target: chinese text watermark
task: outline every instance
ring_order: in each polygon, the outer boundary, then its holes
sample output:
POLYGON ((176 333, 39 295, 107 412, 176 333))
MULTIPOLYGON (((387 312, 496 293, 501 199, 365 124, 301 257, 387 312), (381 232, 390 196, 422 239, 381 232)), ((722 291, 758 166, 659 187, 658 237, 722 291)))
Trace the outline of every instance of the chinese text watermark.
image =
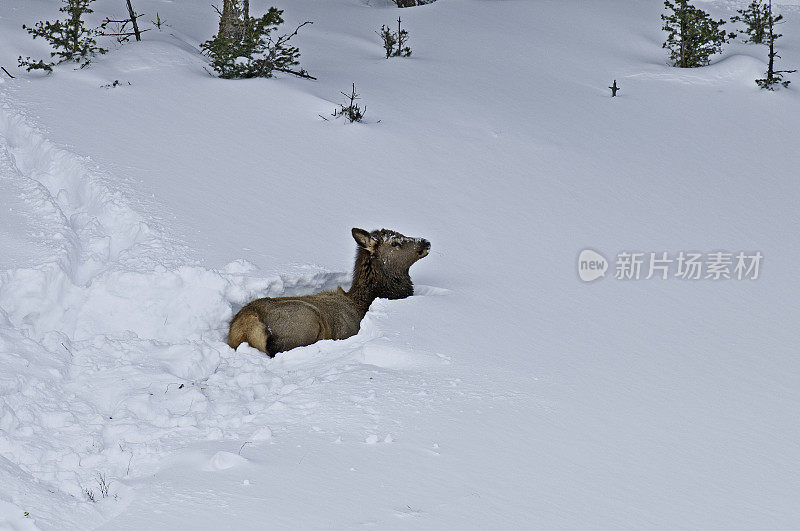
MULTIPOLYGON (((622 251, 617 254, 614 269, 614 278, 618 280, 646 280, 655 279, 666 280, 672 278, 683 280, 757 280, 764 257, 759 251, 751 252, 733 252, 717 251, 704 253, 700 252, 681 251, 671 254, 667 251, 653 252, 644 252, 622 251)), ((582 281, 590 282, 604 276, 610 265, 603 255, 591 249, 584 249, 578 256, 578 274, 582 281)))

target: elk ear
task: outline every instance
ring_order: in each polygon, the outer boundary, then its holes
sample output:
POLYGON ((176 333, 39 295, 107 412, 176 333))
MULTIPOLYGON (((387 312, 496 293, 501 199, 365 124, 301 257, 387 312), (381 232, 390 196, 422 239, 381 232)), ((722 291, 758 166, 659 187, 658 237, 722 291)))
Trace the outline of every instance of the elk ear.
POLYGON ((353 237, 359 246, 371 253, 373 253, 376 242, 371 236, 369 232, 359 228, 353 228, 352 233, 353 237))

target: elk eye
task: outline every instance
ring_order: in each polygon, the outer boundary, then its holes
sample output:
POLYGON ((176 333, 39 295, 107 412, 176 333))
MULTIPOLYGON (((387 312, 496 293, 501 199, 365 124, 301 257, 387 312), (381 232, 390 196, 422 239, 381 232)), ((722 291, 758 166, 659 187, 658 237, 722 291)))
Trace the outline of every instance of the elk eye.
POLYGON ((394 241, 390 244, 394 247, 398 247, 401 245, 398 242, 394 241))

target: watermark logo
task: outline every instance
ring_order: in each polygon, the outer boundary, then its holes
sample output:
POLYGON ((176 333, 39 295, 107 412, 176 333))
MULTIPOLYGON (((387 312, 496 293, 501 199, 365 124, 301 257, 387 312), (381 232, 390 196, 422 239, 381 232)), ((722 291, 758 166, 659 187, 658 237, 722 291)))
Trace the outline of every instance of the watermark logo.
POLYGON ((578 259, 578 273, 581 280, 585 282, 590 282, 598 279, 604 277, 608 267, 608 262, 604 256, 593 250, 589 249, 585 249, 580 252, 578 259))
MULTIPOLYGON (((717 251, 705 253, 688 251, 681 251, 671 254, 667 251, 649 252, 622 251, 617 254, 614 270, 614 278, 618 280, 649 280, 654 278, 662 280, 673 278, 681 280, 755 280, 759 278, 763 257, 759 251, 749 252, 733 252, 717 251)), ((609 267, 608 261, 599 253, 590 249, 581 250, 578 260, 578 275, 583 282, 590 282, 605 276, 605 272, 609 267)))

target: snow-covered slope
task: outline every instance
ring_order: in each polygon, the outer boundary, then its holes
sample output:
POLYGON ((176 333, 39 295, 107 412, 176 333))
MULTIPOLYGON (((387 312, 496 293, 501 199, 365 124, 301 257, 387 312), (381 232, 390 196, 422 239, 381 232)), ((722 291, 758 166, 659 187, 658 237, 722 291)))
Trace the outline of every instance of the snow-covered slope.
MULTIPOLYGON (((290 26, 312 19, 297 38, 303 65, 318 81, 291 78, 227 81, 210 78, 197 46, 214 32, 217 18, 206 1, 135 0, 136 9, 171 25, 99 58, 87 70, 60 67, 48 78, 13 69, 17 56, 47 54, 20 26, 56 16, 56 0, 11 0, 0 6, 0 63, 18 77, 0 82, 0 528, 107 528, 420 527, 424 528, 566 526, 792 527, 800 523, 797 326, 798 189, 797 90, 759 91, 753 81, 765 69, 765 48, 736 44, 703 69, 681 70, 666 66, 657 1, 596 2, 451 0, 399 11, 387 2, 343 0, 277 2, 290 26), (434 252, 411 269, 417 294, 408 300, 375 302, 356 337, 296 349, 271 359, 245 346, 234 352, 225 343, 228 320, 246 300, 346 285, 354 248, 350 227, 389 228, 431 240, 434 252), (657 280, 580 282, 576 257, 586 247, 612 258, 620 251, 761 251, 765 260, 758 280, 657 280), (411 33, 412 58, 385 60, 375 30, 399 16, 411 33), (366 124, 326 120, 353 81, 367 106, 366 124), (623 91, 611 100, 607 87, 615 78, 623 91)), ((785 4, 781 54, 788 68, 800 63, 800 9, 785 4)), ((96 18, 123 14, 121 1, 96 0, 96 18)), ((741 2, 703 3, 716 16, 730 16, 741 2)), ((273 3, 252 0, 255 14, 273 3)))

